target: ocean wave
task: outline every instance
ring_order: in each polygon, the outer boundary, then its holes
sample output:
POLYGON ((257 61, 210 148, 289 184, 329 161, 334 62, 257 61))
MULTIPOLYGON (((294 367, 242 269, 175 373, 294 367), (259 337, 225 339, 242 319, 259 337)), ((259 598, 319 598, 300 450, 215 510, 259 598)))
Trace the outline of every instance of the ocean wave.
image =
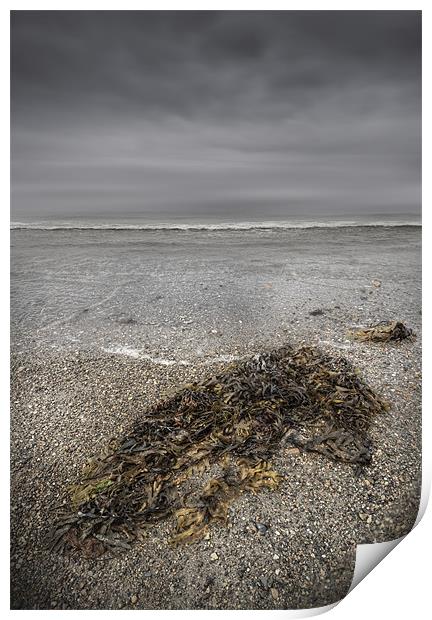
POLYGON ((103 224, 86 222, 74 223, 70 222, 54 223, 11 222, 10 226, 11 230, 43 230, 47 231, 64 230, 90 230, 113 231, 129 230, 158 231, 226 231, 259 230, 283 230, 294 229, 327 228, 370 227, 389 227, 422 226, 420 221, 402 220, 389 220, 361 221, 339 220, 325 222, 319 221, 290 221, 276 222, 272 221, 256 222, 229 222, 208 224, 190 223, 129 224, 123 223, 116 224, 112 223, 103 224))

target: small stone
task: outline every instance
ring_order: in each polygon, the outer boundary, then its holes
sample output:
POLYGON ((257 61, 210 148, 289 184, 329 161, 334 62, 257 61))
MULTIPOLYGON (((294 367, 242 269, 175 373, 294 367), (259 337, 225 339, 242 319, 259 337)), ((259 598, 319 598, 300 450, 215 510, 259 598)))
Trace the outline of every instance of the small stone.
POLYGON ((136 604, 138 601, 138 596, 134 594, 131 598, 131 602, 132 604, 136 604))
POLYGON ((255 525, 255 526, 257 530, 260 535, 264 535, 267 533, 268 527, 267 525, 263 523, 257 522, 255 525))
POLYGON ((314 316, 319 316, 324 314, 324 312, 323 310, 318 308, 319 309, 315 309, 309 312, 309 315, 314 316))
POLYGON ((210 540, 210 534, 208 531, 204 536, 204 540, 210 540))
POLYGON ((277 589, 277 588, 272 587, 270 591, 271 591, 271 595, 272 597, 275 601, 278 600, 279 596, 279 593, 277 589))
POLYGON ((218 559, 219 557, 217 553, 215 552, 214 552, 210 555, 210 559, 213 561, 219 560, 218 559))
POLYGON ((281 572, 279 568, 278 567, 275 571, 275 574, 278 576, 280 573, 281 572))
POLYGON ((279 560, 279 558, 280 556, 276 554, 274 554, 273 557, 274 560, 279 560))

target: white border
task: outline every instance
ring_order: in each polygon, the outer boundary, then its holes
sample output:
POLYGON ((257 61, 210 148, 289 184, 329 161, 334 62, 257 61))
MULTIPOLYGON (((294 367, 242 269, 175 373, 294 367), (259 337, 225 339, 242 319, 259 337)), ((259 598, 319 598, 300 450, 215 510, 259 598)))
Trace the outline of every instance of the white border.
MULTIPOLYGON (((426 2, 413 3, 400 1, 326 2, 240 2, 235 0, 214 2, 142 2, 125 0, 121 3, 106 1, 87 0, 86 2, 26 2, 12 1, 6 9, 2 9, 1 40, 3 48, 0 60, 3 78, 3 87, 1 100, 3 129, 2 136, 3 164, 0 168, 3 202, 1 210, 0 242, 2 284, 5 290, 1 307, 2 317, 0 374, 3 402, 8 403, 9 347, 9 217, 8 213, 9 197, 9 10, 208 10, 294 10, 423 10, 423 65, 427 70, 423 69, 423 170, 432 170, 428 148, 430 125, 428 111, 432 109, 430 81, 430 12, 426 2)), ((373 577, 369 576, 330 612, 333 618, 354 619, 367 617, 424 618, 428 607, 430 563, 426 543, 431 541, 432 513, 430 507, 416 529, 374 570, 373 577)), ((425 382, 423 397, 423 479, 422 512, 425 510, 430 487, 432 458, 431 441, 431 396, 429 382, 425 382)), ((26 613, 45 615, 45 611, 9 611, 9 519, 4 510, 2 516, 2 583, 8 586, 3 590, 2 608, 8 615, 26 613)), ((228 618, 239 614, 292 617, 302 615, 293 611, 260 612, 247 610, 243 612, 217 611, 161 611, 140 612, 147 616, 184 618, 186 614, 211 614, 228 618)), ((431 331, 428 325, 431 292, 430 278, 425 277, 423 285, 423 350, 427 352, 423 357, 423 376, 432 377, 430 358, 431 331)), ((431 263, 429 245, 430 217, 429 212, 431 195, 429 178, 425 174, 423 181, 423 255, 424 274, 429 275, 428 267, 431 263)), ((3 499, 9 495, 9 459, 9 422, 5 410, 1 416, 3 445, 1 453, 3 499)), ((93 611, 68 611, 68 618, 85 617, 89 614, 118 614, 118 611, 93 611)), ((134 613, 125 611, 126 615, 134 613)))

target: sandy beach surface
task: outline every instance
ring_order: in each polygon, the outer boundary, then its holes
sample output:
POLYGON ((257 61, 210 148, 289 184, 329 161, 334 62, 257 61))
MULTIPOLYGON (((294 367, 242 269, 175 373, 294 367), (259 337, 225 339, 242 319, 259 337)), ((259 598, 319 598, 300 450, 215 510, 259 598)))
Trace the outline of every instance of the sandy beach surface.
POLYGON ((11 551, 11 605, 13 609, 284 609, 325 606, 344 597, 351 584, 357 543, 387 541, 408 533, 417 516, 421 475, 421 228, 404 226, 234 231, 190 231, 12 230, 11 551), (177 547, 167 544, 173 529, 172 520, 154 527, 145 540, 120 557, 95 560, 54 554, 47 549, 47 536, 70 483, 76 481, 87 459, 98 454, 111 437, 121 436, 149 405, 184 383, 210 375, 233 359, 286 344, 309 343, 337 356, 348 357, 371 387, 390 402, 391 410, 374 421, 371 431, 373 463, 356 477, 351 467, 314 454, 294 454, 282 448, 272 463, 285 477, 279 491, 244 495, 233 504, 228 527, 212 526, 209 539, 177 547), (416 331, 414 342, 375 344, 352 342, 347 336, 347 328, 398 318, 416 331), (265 524, 265 533, 257 532, 256 523, 265 524))

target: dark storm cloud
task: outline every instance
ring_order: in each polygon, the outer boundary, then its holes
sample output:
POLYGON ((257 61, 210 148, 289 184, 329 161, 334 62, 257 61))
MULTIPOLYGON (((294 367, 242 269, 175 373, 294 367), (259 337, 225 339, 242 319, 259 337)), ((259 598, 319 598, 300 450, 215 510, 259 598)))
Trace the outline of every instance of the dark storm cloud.
POLYGON ((303 209, 310 212, 407 211, 419 210, 420 90, 420 13, 412 11, 396 12, 42 12, 13 12, 12 17, 12 202, 15 215, 50 215, 143 213, 156 210, 185 213, 216 215, 233 207, 238 216, 287 214, 303 209))

